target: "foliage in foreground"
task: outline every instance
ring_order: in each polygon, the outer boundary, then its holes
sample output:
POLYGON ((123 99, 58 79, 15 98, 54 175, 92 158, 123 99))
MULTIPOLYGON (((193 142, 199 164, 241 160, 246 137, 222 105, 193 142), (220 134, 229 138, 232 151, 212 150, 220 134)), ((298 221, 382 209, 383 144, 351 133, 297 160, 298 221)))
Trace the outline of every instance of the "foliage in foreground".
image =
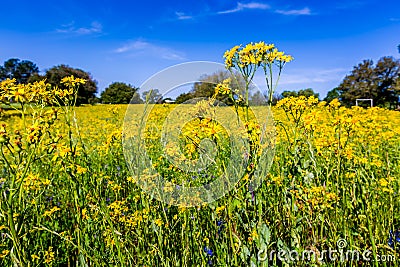
MULTIPOLYGON (((294 249, 299 252, 309 249, 320 251, 329 247, 335 248, 338 238, 345 238, 352 249, 371 249, 376 254, 395 254, 395 242, 389 247, 389 232, 399 230, 399 126, 400 118, 399 113, 378 108, 366 109, 340 107, 337 101, 328 105, 318 104, 313 99, 289 98, 281 101, 274 113, 277 121, 278 139, 274 165, 259 189, 252 194, 246 187, 232 192, 232 199, 223 198, 208 206, 193 208, 167 206, 142 193, 131 177, 124 162, 121 141, 121 129, 124 106, 108 106, 78 107, 75 111, 58 109, 39 109, 42 113, 27 112, 26 118, 10 117, 1 128, 1 150, 3 155, 1 163, 1 266, 10 266, 13 261, 24 265, 38 265, 57 266, 63 264, 75 265, 77 261, 82 265, 101 266, 113 265, 156 266, 191 266, 196 265, 247 266, 252 261, 261 266, 256 257, 261 249, 274 250, 281 248, 294 249), (79 129, 74 126, 73 111, 75 112, 79 129)), ((173 105, 158 105, 155 114, 163 114, 174 107, 173 105)), ((255 111, 263 112, 262 107, 255 111)))
MULTIPOLYGON (((7 118, 0 126, 0 233, 0 266, 244 266, 319 265, 336 266, 383 265, 378 260, 381 255, 393 255, 399 259, 400 205, 400 150, 400 113, 380 108, 341 107, 337 99, 327 104, 312 97, 292 97, 281 100, 273 110, 275 116, 277 136, 274 161, 270 171, 256 192, 247 186, 236 187, 226 196, 210 204, 197 207, 173 206, 153 199, 142 191, 127 168, 121 143, 122 122, 126 106, 100 105, 89 107, 74 107, 78 86, 85 81, 70 77, 62 80, 64 86, 60 89, 41 82, 24 85, 8 80, 1 83, 0 102, 6 102, 12 99, 21 103, 20 115, 7 118), (361 259, 345 262, 321 257, 323 250, 338 249, 338 240, 346 240, 345 249, 358 251, 371 250, 370 262, 361 259), (314 252, 316 257, 299 261, 291 261, 290 257, 279 257, 278 251, 314 252)), ((174 105, 155 105, 151 120, 156 124, 177 106, 174 105)), ((211 128, 212 124, 197 124, 196 128, 214 138, 218 138, 223 132, 211 128)), ((242 99, 237 109, 260 115, 265 114, 267 107, 243 108, 247 102, 242 99)), ((168 177, 174 167, 163 161, 155 162, 160 164, 158 171, 168 177)), ((194 173, 192 179, 199 184, 209 179, 205 173, 194 173)), ((234 94, 223 84, 218 87, 218 93, 234 94)), ((257 138, 259 129, 246 126, 245 137, 250 131, 257 138)), ((183 155, 183 150, 176 146, 167 152, 183 155)), ((157 140, 157 135, 146 136, 148 146, 157 140)), ((187 150, 185 157, 196 157, 196 150, 187 150)), ((239 183, 246 185, 249 176, 245 175, 239 183)), ((185 126, 189 136, 193 132, 190 124, 185 126)), ((134 105, 138 109, 144 109, 144 105, 134 105)))

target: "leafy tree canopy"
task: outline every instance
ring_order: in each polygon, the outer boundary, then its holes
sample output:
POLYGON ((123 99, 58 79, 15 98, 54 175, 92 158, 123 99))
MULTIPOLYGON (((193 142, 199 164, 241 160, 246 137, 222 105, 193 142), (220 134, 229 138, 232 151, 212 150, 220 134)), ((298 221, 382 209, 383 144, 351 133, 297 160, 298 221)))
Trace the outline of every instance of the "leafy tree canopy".
POLYGON ((59 65, 53 67, 47 71, 44 77, 48 82, 54 86, 58 86, 60 87, 64 86, 60 83, 63 78, 72 75, 77 78, 81 78, 86 80, 86 84, 81 84, 78 89, 77 105, 90 103, 95 98, 95 94, 97 91, 97 82, 92 78, 91 74, 85 71, 65 65, 59 65))
MULTIPOLYGON (((186 93, 183 93, 176 98, 176 104, 182 103, 190 99, 195 98, 200 98, 204 97, 208 98, 212 97, 215 93, 215 87, 218 83, 222 83, 226 79, 230 78, 231 80, 230 85, 231 89, 235 90, 239 90, 240 94, 244 94, 245 82, 240 74, 236 74, 233 76, 230 72, 226 71, 219 71, 210 75, 204 75, 200 77, 199 82, 194 83, 193 87, 191 91, 186 93)), ((233 104, 231 99, 226 95, 218 95, 216 99, 228 105, 233 104)))
POLYGON ((354 67, 351 73, 347 75, 338 87, 338 89, 341 93, 340 98, 343 103, 348 106, 355 105, 356 99, 365 98, 369 98, 373 99, 375 105, 385 107, 396 106, 398 102, 400 91, 399 85, 400 61, 395 59, 392 57, 382 57, 375 66, 372 60, 366 60, 354 67))
POLYGON ((330 102, 335 99, 339 99, 340 101, 341 93, 342 93, 339 89, 338 87, 337 87, 333 89, 328 92, 326 97, 323 100, 329 103, 330 102))
POLYGON ((136 103, 138 103, 142 102, 138 93, 137 92, 138 88, 132 86, 132 85, 121 82, 115 82, 111 84, 101 93, 101 102, 104 103, 122 104, 126 104, 130 103, 131 100, 136 103))
POLYGON ((162 95, 160 94, 158 89, 151 89, 153 90, 145 91, 142 93, 142 97, 144 101, 150 104, 161 103, 162 103, 162 95))
POLYGON ((0 66, 0 80, 4 80, 8 78, 11 79, 16 79, 17 83, 27 83, 29 79, 32 75, 36 74, 39 72, 39 68, 33 62, 26 60, 21 60, 16 58, 12 58, 6 61, 5 61, 3 66, 0 66))
POLYGON ((283 98, 294 96, 292 97, 303 96, 307 97, 314 96, 315 98, 319 98, 319 93, 315 93, 312 88, 308 88, 306 89, 302 89, 298 91, 286 91, 282 92, 282 97, 285 97, 283 98))

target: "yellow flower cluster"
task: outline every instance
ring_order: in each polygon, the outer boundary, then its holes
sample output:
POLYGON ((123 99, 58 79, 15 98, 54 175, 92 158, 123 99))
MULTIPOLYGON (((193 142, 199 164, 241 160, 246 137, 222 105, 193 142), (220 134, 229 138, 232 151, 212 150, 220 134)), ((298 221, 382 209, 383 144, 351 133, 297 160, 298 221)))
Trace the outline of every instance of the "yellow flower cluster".
POLYGON ((126 205, 126 201, 116 201, 112 203, 107 207, 110 209, 110 214, 111 218, 118 220, 118 218, 128 211, 129 209, 126 205))
POLYGON ((73 76, 68 76, 63 78, 62 77, 61 83, 67 85, 69 87, 75 87, 81 84, 85 84, 86 82, 86 80, 81 78, 76 78, 73 76))
POLYGON ((8 255, 10 251, 8 250, 2 250, 2 252, 0 254, 0 259, 7 257, 7 255, 8 255))
POLYGON ((223 211, 224 211, 226 207, 224 206, 219 206, 221 207, 217 207, 215 210, 215 211, 217 215, 217 216, 221 215, 223 211))
POLYGON ((25 84, 18 84, 15 79, 8 79, 0 82, 0 104, 1 102, 5 103, 16 102, 23 104, 28 103, 39 103, 50 104, 54 103, 54 91, 49 84, 48 84, 43 80, 38 82, 25 84))
POLYGON ((295 202, 297 206, 300 210, 306 210, 311 213, 318 212, 327 209, 332 209, 334 204, 339 200, 339 197, 334 193, 328 191, 326 187, 322 186, 314 186, 309 188, 300 186, 298 189, 291 190, 291 192, 294 196, 295 202))
POLYGON ((260 124, 256 121, 255 120, 251 120, 251 121, 245 123, 245 136, 251 143, 255 145, 259 145, 260 141, 261 133, 261 128, 260 124))
POLYGON ((273 64, 282 65, 293 60, 293 57, 282 52, 277 49, 274 44, 266 44, 263 42, 256 43, 250 43, 244 46, 235 46, 231 49, 225 52, 224 56, 225 60, 225 65, 228 69, 236 67, 242 69, 250 65, 261 66, 259 65, 265 64, 269 65, 273 64))
POLYGON ((55 212, 56 214, 56 212, 61 210, 59 207, 55 206, 49 210, 45 211, 43 215, 43 217, 51 217, 55 212))
POLYGON ((51 245, 44 253, 44 261, 47 265, 48 264, 52 263, 55 259, 55 251, 54 253, 53 248, 51 245))
POLYGON ((10 102, 14 102, 22 104, 33 103, 37 103, 45 105, 57 104, 60 99, 64 104, 66 100, 71 100, 76 93, 78 87, 77 86, 86 82, 84 79, 77 78, 70 76, 62 79, 61 83, 67 88, 63 89, 56 87, 54 87, 47 83, 43 80, 37 82, 25 84, 17 83, 15 79, 7 79, 0 82, 0 103, 4 103, 9 104, 10 102))
POLYGON ((25 190, 32 191, 38 191, 43 189, 51 183, 49 179, 39 177, 39 175, 34 174, 30 173, 32 174, 28 174, 26 178, 24 179, 23 186, 25 190))
POLYGON ((180 138, 185 144, 185 151, 187 156, 192 159, 196 156, 200 147, 200 142, 204 139, 208 138, 212 140, 217 140, 222 139, 226 137, 226 133, 222 125, 215 121, 210 118, 198 118, 193 120, 186 124, 182 129, 180 138))
POLYGON ((311 107, 316 106, 319 102, 318 98, 317 98, 313 96, 308 97, 308 98, 304 96, 300 96, 298 97, 290 97, 284 98, 277 103, 276 107, 284 109, 286 111, 292 111, 292 113, 295 113, 302 114, 302 112, 311 107))
POLYGON ((230 78, 223 80, 223 82, 222 83, 218 83, 215 88, 215 95, 220 94, 224 95, 225 94, 229 94, 231 93, 230 82, 231 82, 230 78))

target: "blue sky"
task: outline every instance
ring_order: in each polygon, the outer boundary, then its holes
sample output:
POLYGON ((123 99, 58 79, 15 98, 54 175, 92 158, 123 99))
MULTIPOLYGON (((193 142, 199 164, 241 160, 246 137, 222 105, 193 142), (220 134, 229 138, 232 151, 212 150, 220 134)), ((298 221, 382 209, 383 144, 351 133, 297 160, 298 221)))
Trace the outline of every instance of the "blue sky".
MULTIPOLYGON (((295 60, 286 66, 278 90, 293 90, 311 87, 323 96, 331 89, 338 85, 343 78, 353 67, 364 59, 371 59, 376 62, 382 56, 400 57, 396 46, 400 43, 400 2, 393 0, 288 1, 284 0, 260 1, 192 0, 182 1, 110 1, 106 0, 88 1, 81 0, 59 1, 7 1, 2 4, 2 16, 0 20, 0 63, 12 57, 31 60, 37 64, 42 72, 57 64, 65 64, 89 71, 98 82, 100 92, 112 82, 120 81, 139 86, 153 74, 167 67, 180 63, 197 60, 223 62, 222 56, 225 51, 234 45, 260 41, 275 43, 278 48, 294 56, 295 60)), ((261 76, 257 76, 254 81, 261 86, 262 80, 261 76)))

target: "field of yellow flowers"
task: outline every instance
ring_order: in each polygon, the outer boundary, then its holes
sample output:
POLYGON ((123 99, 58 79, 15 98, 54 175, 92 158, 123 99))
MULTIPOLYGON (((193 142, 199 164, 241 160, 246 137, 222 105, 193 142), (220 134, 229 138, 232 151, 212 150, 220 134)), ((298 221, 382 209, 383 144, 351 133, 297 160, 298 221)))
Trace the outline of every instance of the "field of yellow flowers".
MULTIPOLYGON (((254 107, 250 110, 231 107, 220 107, 219 112, 234 112, 246 122, 237 134, 248 139, 247 162, 244 166, 244 175, 225 195, 199 205, 184 205, 158 199, 143 188, 143 181, 152 180, 154 174, 143 167, 139 181, 124 150, 124 121, 127 108, 137 110, 139 114, 146 109, 146 105, 100 105, 75 107, 76 89, 83 80, 67 77, 62 80, 64 89, 54 88, 44 82, 24 85, 7 80, 0 83, 0 103, 19 102, 18 109, 2 111, 0 121, 0 266, 322 266, 397 266, 400 253, 400 113, 380 108, 342 107, 337 99, 327 104, 312 97, 285 98, 272 108, 275 141, 267 144, 267 155, 274 158, 267 162, 269 173, 255 171, 266 150, 262 142, 260 126, 251 119, 269 113, 269 106, 254 107), (347 251, 360 251, 360 257, 344 258, 347 251), (249 181, 258 175, 260 179, 256 190, 249 181), (328 257, 326 253, 330 248, 337 253, 328 257), (299 257, 305 253, 313 256, 306 259, 299 257)), ((168 188, 169 184, 201 186, 224 174, 230 159, 227 151, 231 145, 227 140, 229 133, 205 115, 207 102, 184 106, 190 112, 204 113, 183 126, 173 122, 170 128, 179 128, 178 143, 162 145, 160 132, 164 115, 180 108, 176 105, 154 105, 141 139, 154 169, 168 181, 163 184, 164 192, 175 192, 178 188, 168 188), (199 146, 205 137, 216 145, 214 167, 189 174, 192 163, 197 164, 200 158, 199 146), (187 162, 188 172, 181 172, 172 162, 187 162)), ((227 91, 223 84, 216 88, 216 94, 227 91)), ((140 121, 140 117, 129 117, 132 122, 140 121)), ((133 167, 142 166, 139 160, 133 167)), ((168 200, 175 199, 172 193, 168 200)))
MULTIPOLYGON (((251 192, 246 188, 236 188, 230 196, 197 208, 177 207, 152 199, 135 184, 124 159, 121 137, 123 121, 127 105, 104 105, 77 107, 62 106, 54 108, 27 107, 24 116, 3 117, 0 131, 1 145, 1 189, 0 244, 1 266, 12 266, 13 262, 26 266, 72 266, 78 264, 93 266, 242 266, 280 263, 276 257, 260 263, 259 251, 279 248, 294 249, 300 253, 306 249, 320 251, 328 247, 335 248, 337 240, 346 239, 349 248, 372 251, 371 257, 390 254, 396 256, 396 232, 400 226, 400 187, 399 172, 400 116, 398 112, 377 108, 344 108, 336 101, 329 103, 319 102, 312 98, 289 98, 281 101, 273 109, 276 125, 277 137, 274 160, 270 172, 256 191, 251 192)), ((177 107, 173 105, 156 105, 155 113, 163 114, 177 107)), ((255 107, 255 112, 263 112, 264 107, 255 107)))

